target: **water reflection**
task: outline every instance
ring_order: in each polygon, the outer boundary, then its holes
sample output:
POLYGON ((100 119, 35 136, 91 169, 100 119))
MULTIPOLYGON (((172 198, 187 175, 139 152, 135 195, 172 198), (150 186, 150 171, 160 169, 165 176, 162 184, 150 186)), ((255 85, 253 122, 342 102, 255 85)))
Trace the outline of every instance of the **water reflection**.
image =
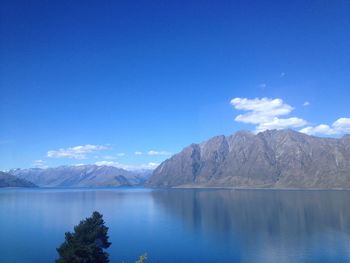
POLYGON ((206 232, 208 238, 214 238, 220 242, 238 242, 242 261, 253 262, 350 262, 350 193, 346 191, 279 191, 257 190, 180 190, 156 191, 151 194, 155 201, 165 213, 171 214, 184 222, 188 230, 194 233, 198 231, 206 232))
POLYGON ((165 190, 130 189, 41 189, 27 190, 0 190, 0 245, 1 262, 25 263, 40 263, 53 262, 57 255, 55 248, 63 241, 63 233, 72 229, 81 219, 90 215, 96 209, 103 214, 109 229, 110 240, 113 244, 109 250, 112 262, 134 262, 140 254, 147 252, 150 256, 149 262, 171 263, 176 262, 226 263, 235 262, 350 262, 350 191, 280 191, 258 190, 183 190, 179 189, 165 190))
MULTIPOLYGON (((63 240, 65 232, 72 230, 74 225, 84 218, 90 216, 93 211, 98 210, 103 214, 107 224, 111 228, 110 232, 112 241, 123 245, 126 229, 133 227, 136 229, 142 229, 134 219, 138 209, 142 207, 147 211, 151 210, 149 191, 129 189, 0 189, 0 262, 23 263, 42 263, 53 262, 57 257, 56 249, 63 240)), ((122 262, 129 253, 120 250, 120 248, 115 246, 117 251, 111 251, 112 257, 119 259, 112 262, 122 262)), ((141 253, 138 251, 132 251, 130 258, 135 258, 141 253)))

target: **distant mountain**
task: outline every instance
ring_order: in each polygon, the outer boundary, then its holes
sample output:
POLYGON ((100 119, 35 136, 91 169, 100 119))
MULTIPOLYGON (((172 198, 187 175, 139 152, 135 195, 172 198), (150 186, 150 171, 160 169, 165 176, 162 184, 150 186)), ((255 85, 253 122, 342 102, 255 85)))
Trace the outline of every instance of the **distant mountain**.
POLYGON ((261 188, 265 187, 280 188, 350 188, 350 134, 339 139, 331 138, 322 138, 311 136, 291 130, 271 130, 255 134, 242 131, 228 137, 218 136, 199 144, 193 144, 187 147, 180 152, 164 162, 155 169, 151 178, 146 182, 146 186, 157 187, 256 187, 261 188))
POLYGON ((110 166, 84 165, 79 166, 62 166, 54 168, 40 169, 41 168, 19 169, 10 170, 9 173, 23 179, 25 179, 41 187, 98 187, 121 186, 141 185, 146 179, 145 171, 139 172, 133 172, 110 166))
POLYGON ((35 187, 37 186, 27 180, 21 179, 15 176, 4 172, 0 172, 0 187, 35 187))

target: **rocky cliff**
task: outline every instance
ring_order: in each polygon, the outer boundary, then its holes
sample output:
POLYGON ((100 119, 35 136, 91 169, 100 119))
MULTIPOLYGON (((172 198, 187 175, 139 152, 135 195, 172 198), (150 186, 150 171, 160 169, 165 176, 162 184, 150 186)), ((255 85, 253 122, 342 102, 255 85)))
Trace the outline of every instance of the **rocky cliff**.
POLYGON ((247 187, 296 188, 350 188, 350 134, 339 139, 331 138, 323 138, 311 136, 291 130, 269 130, 258 134, 242 131, 229 136, 218 136, 199 144, 192 144, 162 163, 153 173, 150 179, 146 182, 146 186, 157 187, 247 187))

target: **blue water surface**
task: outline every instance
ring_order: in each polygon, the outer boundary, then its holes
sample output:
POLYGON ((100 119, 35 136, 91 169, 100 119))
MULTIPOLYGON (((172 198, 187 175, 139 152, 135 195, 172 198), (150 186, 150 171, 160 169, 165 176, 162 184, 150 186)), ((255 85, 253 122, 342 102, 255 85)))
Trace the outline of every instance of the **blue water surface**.
POLYGON ((54 262, 57 257, 56 248, 64 241, 64 233, 71 230, 82 219, 89 216, 96 210, 102 213, 109 229, 109 234, 112 245, 109 249, 111 263, 135 262, 139 255, 147 252, 150 262, 170 263, 177 262, 334 262, 350 262, 350 191, 295 191, 263 190, 197 189, 181 189, 159 190, 129 188, 89 189, 26 189, 14 188, 0 190, 0 247, 1 263, 43 263, 54 262))

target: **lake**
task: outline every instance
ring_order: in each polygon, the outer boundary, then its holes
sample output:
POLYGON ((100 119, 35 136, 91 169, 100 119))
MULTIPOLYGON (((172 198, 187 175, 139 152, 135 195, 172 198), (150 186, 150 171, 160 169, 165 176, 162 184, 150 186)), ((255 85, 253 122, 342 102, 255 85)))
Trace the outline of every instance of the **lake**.
POLYGON ((109 234, 112 245, 109 249, 111 263, 133 262, 144 252, 148 252, 150 262, 170 263, 177 262, 334 262, 350 262, 350 191, 242 190, 216 189, 182 189, 160 190, 125 188, 113 189, 0 189, 0 263, 44 263, 53 262, 57 257, 56 248, 64 241, 64 232, 73 230, 73 226, 96 210, 102 213, 109 229, 109 234))

